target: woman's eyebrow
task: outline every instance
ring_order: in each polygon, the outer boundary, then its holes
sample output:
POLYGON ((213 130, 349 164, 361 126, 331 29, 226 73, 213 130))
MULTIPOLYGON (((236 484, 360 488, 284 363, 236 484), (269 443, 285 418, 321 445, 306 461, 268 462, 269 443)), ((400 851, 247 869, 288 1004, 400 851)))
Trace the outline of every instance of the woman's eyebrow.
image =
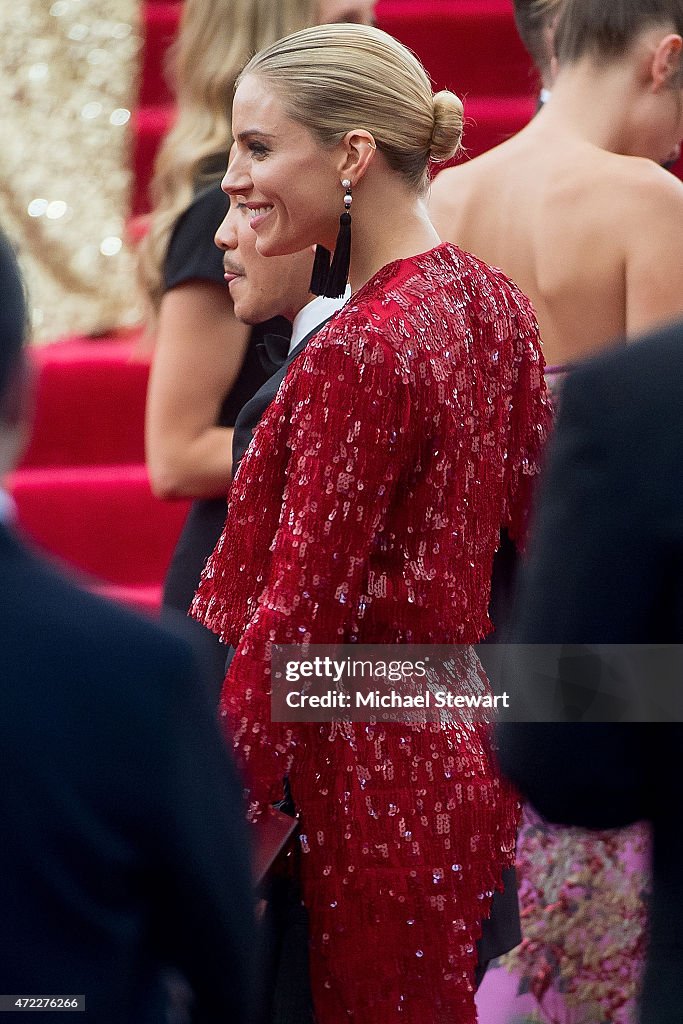
POLYGON ((248 137, 258 136, 264 138, 274 138, 273 135, 258 129, 248 129, 241 132, 237 135, 237 142, 244 142, 248 137))

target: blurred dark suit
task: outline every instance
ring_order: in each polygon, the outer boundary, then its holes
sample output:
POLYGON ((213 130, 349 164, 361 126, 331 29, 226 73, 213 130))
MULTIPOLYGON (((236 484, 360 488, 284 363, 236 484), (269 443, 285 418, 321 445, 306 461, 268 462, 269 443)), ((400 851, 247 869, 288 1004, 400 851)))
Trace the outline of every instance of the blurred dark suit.
MULTIPOLYGON (((101 1024, 160 1024, 167 1020, 165 978, 170 967, 185 977, 195 993, 197 1022, 222 1024, 248 1021, 254 978, 253 904, 239 788, 188 640, 79 589, 28 549, 10 526, 0 524, 0 619, 3 635, 0 651, 0 818, 4 837, 0 846, 0 993, 86 996, 86 1019, 101 1024)), ((54 1021, 54 1013, 33 1012, 32 1019, 54 1021)))

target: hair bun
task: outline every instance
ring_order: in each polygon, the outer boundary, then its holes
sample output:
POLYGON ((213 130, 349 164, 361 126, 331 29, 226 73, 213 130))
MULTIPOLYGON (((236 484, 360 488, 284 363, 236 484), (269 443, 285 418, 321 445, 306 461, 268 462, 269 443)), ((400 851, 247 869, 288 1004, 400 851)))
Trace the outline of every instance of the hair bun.
POLYGON ((434 124, 430 146, 430 159, 436 162, 443 162, 455 156, 461 148, 464 119, 464 110, 463 103, 457 95, 447 90, 443 90, 433 96, 434 124))

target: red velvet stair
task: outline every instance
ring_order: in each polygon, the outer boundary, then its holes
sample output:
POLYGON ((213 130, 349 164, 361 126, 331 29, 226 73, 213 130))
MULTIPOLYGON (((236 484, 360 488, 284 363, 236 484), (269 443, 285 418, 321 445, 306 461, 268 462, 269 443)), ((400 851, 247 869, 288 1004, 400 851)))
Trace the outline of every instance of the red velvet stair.
POLYGON ((87 576, 96 589, 153 612, 159 607, 162 580, 189 505, 185 502, 164 502, 152 496, 144 463, 144 408, 150 362, 136 355, 139 339, 130 336, 112 340, 73 338, 32 352, 38 373, 37 413, 33 438, 22 465, 10 478, 10 488, 18 505, 21 525, 38 544, 87 576))

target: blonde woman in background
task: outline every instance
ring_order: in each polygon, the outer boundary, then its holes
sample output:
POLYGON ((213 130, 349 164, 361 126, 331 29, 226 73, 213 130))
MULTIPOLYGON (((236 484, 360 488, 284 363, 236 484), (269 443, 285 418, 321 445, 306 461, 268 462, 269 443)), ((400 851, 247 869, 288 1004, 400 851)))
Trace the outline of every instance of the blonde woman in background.
POLYGON ((150 228, 141 250, 141 274, 154 322, 155 348, 148 397, 146 432, 147 459, 153 491, 162 498, 191 497, 195 499, 165 582, 164 604, 187 612, 206 557, 211 552, 225 519, 225 498, 231 479, 231 428, 241 407, 268 378, 255 347, 267 331, 287 332, 289 324, 283 320, 252 329, 236 320, 224 278, 222 254, 214 245, 214 233, 226 214, 228 201, 219 188, 231 145, 230 111, 236 78, 251 54, 289 33, 318 22, 344 20, 371 23, 375 0, 186 0, 173 59, 178 118, 159 151, 152 187, 153 203, 150 228))

